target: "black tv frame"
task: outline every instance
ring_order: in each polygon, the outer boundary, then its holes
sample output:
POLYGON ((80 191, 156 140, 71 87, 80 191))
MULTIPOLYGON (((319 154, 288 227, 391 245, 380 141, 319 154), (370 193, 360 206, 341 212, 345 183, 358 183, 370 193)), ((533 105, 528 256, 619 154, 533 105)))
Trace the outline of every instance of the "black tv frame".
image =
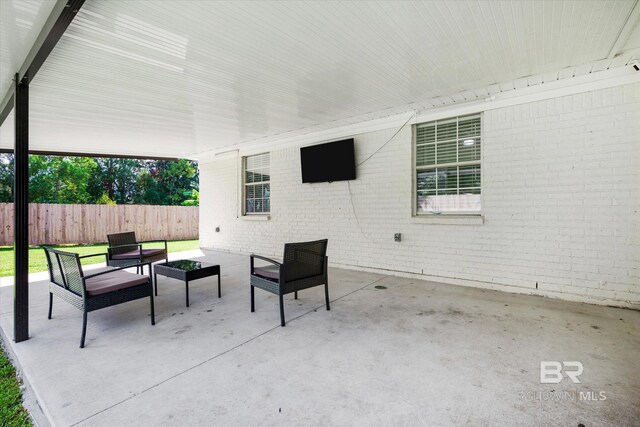
POLYGON ((342 140, 308 146, 300 148, 301 173, 302 183, 313 183, 356 180, 355 150, 355 143, 354 138, 350 138, 342 140))

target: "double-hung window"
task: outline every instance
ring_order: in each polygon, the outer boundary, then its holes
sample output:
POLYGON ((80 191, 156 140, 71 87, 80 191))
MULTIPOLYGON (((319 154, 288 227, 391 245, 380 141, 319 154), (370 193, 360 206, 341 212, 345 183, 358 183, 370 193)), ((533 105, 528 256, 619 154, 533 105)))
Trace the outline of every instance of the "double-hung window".
POLYGON ((265 214, 270 213, 270 153, 257 154, 259 155, 248 156, 243 158, 244 184, 244 213, 248 215, 257 214, 265 214))
POLYGON ((414 133, 415 147, 415 214, 479 214, 481 210, 481 115, 471 115, 415 125, 414 133))

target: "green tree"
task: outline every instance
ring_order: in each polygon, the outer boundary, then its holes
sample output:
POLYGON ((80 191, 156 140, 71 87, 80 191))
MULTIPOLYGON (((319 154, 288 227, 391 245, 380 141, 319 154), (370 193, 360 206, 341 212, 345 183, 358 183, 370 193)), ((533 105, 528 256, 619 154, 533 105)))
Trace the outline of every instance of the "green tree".
POLYGON ((0 153, 0 203, 9 203, 13 202, 13 189, 14 177, 13 154, 4 153, 0 153))
POLYGON ((161 204, 170 205, 180 205, 186 200, 191 198, 191 191, 197 188, 198 177, 197 176, 197 163, 186 159, 182 159, 175 161, 155 161, 155 171, 158 181, 158 191, 161 197, 161 204), (187 196, 184 192, 188 192, 187 196))
POLYGON ((140 174, 138 181, 138 192, 134 202, 138 204, 145 204, 158 205, 162 204, 158 181, 147 168, 140 174))
POLYGON ((182 204, 184 206, 199 206, 199 191, 194 189, 193 190, 185 192, 184 195, 190 197, 189 199, 183 201, 182 204))
MULTIPOLYGON (((165 205, 198 204, 198 162, 183 159, 175 161, 126 159, 118 158, 98 158, 30 155, 29 159, 30 187, 30 202, 51 203, 74 203, 121 204, 132 203, 165 205)), ((0 202, 13 202, 14 159, 12 154, 0 154, 0 202)))
POLYGON ((95 159, 84 157, 49 156, 31 155, 29 159, 29 201, 36 203, 88 203, 91 197, 90 193, 87 191, 89 180, 96 170, 95 159))
POLYGON ((106 193, 109 199, 113 200, 118 204, 123 204, 132 203, 136 197, 137 189, 138 176, 140 172, 141 161, 136 159, 108 158, 95 158, 97 169, 89 184, 89 191, 94 201, 98 200, 102 195, 106 193))
POLYGON ((95 202, 95 204, 100 204, 113 205, 117 204, 111 199, 110 199, 106 193, 102 193, 104 194, 98 198, 95 202))

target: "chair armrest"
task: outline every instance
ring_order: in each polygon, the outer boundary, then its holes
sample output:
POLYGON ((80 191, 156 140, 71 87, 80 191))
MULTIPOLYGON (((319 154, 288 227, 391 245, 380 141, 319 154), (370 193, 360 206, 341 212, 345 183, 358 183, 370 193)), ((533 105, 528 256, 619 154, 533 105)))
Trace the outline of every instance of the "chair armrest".
POLYGON ((250 255, 250 256, 252 260, 254 259, 258 259, 277 265, 281 265, 282 263, 266 257, 253 254, 250 255))
POLYGON ((126 244, 122 245, 110 246, 107 249, 108 253, 107 260, 109 260, 112 255, 112 250, 114 249, 127 248, 137 248, 139 253, 140 257, 142 256, 142 245, 137 243, 135 244, 126 244))
MULTIPOLYGON (((114 268, 94 274, 88 275, 82 277, 83 281, 87 279, 91 278, 110 273, 116 271, 131 268, 131 266, 126 266, 124 267, 120 267, 114 268)), ((141 264, 139 265, 142 266, 148 265, 150 269, 150 262, 141 264)))
POLYGON ((168 254, 168 244, 166 239, 163 239, 159 240, 150 240, 138 242, 141 244, 144 243, 156 243, 163 242, 164 244, 164 249, 166 254, 168 254))
POLYGON ((90 258, 90 257, 103 256, 105 257, 105 263, 108 255, 107 253, 96 253, 98 254, 93 254, 89 255, 79 256, 79 259, 90 258))
POLYGON ((154 240, 140 241, 137 243, 141 244, 146 243, 163 242, 166 246, 167 243, 167 240, 159 239, 161 240, 154 240))
POLYGON ((141 245, 140 243, 137 243, 133 244, 129 244, 113 246, 109 246, 108 249, 114 249, 130 247, 141 247, 141 245))
POLYGON ((272 259, 265 257, 253 254, 251 254, 250 257, 250 274, 254 275, 254 261, 255 259, 259 259, 270 263, 279 266, 280 271, 281 270, 283 266, 282 264, 272 259))

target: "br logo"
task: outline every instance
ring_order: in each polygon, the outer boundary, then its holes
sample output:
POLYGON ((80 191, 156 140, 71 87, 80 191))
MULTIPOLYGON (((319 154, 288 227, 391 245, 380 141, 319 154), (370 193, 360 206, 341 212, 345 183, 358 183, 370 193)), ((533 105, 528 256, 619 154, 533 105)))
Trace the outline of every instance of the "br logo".
POLYGON ((582 383, 578 378, 583 372, 584 368, 582 363, 577 361, 566 361, 562 362, 554 361, 540 361, 540 382, 543 384, 556 384, 561 382, 563 378, 563 372, 575 383, 582 383))

